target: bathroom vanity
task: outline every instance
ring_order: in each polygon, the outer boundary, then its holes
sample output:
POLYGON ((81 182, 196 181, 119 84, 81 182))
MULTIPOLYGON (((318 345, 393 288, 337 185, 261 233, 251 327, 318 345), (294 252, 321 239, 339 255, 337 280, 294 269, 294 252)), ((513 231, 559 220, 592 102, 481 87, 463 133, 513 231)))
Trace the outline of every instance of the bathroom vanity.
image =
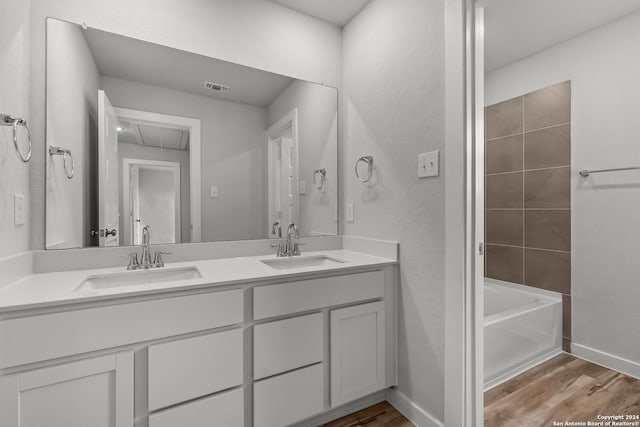
POLYGON ((45 156, 41 186, 45 249, 0 262, 0 427, 171 427, 176 426, 271 427, 316 425, 385 399, 386 389, 397 384, 396 329, 397 243, 338 236, 341 203, 338 197, 338 90, 321 82, 309 82, 75 23, 46 18, 45 138, 37 141, 45 156))
POLYGON ((396 384, 396 260, 345 250, 308 252, 300 257, 255 256, 176 263, 157 270, 127 272, 124 267, 91 270, 50 272, 30 275, 1 289, 0 317, 0 418, 11 427, 45 426, 148 426, 152 427, 220 425, 229 426, 282 427, 307 420, 396 384))

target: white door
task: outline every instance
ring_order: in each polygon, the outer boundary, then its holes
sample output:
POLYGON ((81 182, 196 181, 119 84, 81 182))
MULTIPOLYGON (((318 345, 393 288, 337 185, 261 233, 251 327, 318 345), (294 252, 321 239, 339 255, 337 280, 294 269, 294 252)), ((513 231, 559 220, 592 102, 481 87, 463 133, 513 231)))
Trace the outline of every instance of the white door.
POLYGON ((132 233, 130 242, 134 245, 140 245, 142 242, 141 235, 142 237, 142 222, 140 209, 139 190, 139 165, 132 165, 130 168, 130 187, 131 209, 130 220, 132 233))
POLYGON ((294 223, 300 227, 298 215, 299 196, 298 191, 298 173, 297 110, 294 110, 267 130, 268 158, 268 231, 267 235, 272 238, 278 237, 271 234, 271 226, 277 222, 281 225, 284 234, 289 224, 294 223))
POLYGON ((142 230, 146 225, 151 228, 153 244, 181 243, 181 192, 180 163, 174 162, 140 159, 124 158, 122 162, 123 178, 122 177, 123 210, 127 218, 123 221, 124 229, 124 245, 138 245, 142 243, 142 230))
POLYGON ((120 237, 119 220, 119 172, 117 127, 118 117, 105 92, 99 89, 98 94, 98 130, 99 174, 98 186, 99 192, 99 212, 100 246, 118 246, 120 237))
POLYGON ((128 351, 112 355, 99 357, 46 368, 23 372, 15 375, 0 377, 0 424, 5 427, 133 427, 133 353, 128 351))
POLYGON ((297 211, 296 204, 296 199, 297 187, 295 181, 295 160, 292 139, 284 137, 280 137, 270 140, 269 145, 270 158, 269 179, 269 213, 270 223, 279 222, 284 231, 289 224, 296 222, 297 211))
POLYGON ((385 369, 385 315, 383 301, 366 304, 334 310, 330 312, 331 326, 330 332, 331 352, 330 358, 331 382, 331 406, 336 407, 382 389, 386 388, 385 369))

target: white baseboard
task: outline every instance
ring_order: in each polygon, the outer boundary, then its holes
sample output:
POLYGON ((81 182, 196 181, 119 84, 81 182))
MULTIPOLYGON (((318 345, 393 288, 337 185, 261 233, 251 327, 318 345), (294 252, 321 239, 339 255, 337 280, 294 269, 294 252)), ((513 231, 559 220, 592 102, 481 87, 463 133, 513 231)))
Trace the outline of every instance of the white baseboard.
POLYGON ((444 425, 441 421, 413 402, 406 396, 402 393, 395 389, 389 389, 387 393, 387 401, 408 419, 418 427, 444 427, 444 425))
POLYGON ((571 343, 571 349, 573 355, 591 362, 614 370, 635 378, 640 379, 640 363, 635 362, 618 356, 575 343, 571 343))

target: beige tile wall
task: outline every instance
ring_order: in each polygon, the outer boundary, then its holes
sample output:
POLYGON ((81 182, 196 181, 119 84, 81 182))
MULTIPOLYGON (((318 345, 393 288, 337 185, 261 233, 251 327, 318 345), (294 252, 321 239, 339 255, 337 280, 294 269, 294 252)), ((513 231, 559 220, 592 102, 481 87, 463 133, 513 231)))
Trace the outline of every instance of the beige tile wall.
POLYGON ((485 276, 493 278, 563 293, 563 344, 566 350, 571 337, 571 204, 570 179, 571 167, 571 83, 567 81, 490 106, 486 108, 485 161, 485 205, 486 255, 485 276))

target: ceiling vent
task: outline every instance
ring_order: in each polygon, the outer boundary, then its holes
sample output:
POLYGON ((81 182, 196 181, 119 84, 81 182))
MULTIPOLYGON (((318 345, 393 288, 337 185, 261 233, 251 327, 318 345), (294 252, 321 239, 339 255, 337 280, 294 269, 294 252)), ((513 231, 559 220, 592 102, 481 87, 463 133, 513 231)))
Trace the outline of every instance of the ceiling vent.
POLYGON ((204 84, 204 88, 214 91, 224 93, 229 93, 230 91, 230 87, 228 86, 216 83, 205 81, 204 84))

